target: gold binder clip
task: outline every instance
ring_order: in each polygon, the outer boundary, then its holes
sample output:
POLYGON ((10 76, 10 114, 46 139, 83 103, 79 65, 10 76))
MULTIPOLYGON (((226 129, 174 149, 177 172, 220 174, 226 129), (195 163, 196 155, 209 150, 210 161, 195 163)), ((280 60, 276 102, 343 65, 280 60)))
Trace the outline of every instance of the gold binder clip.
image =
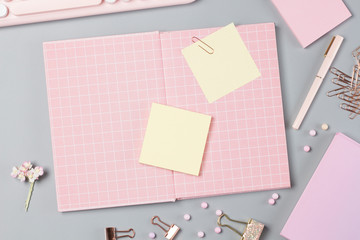
POLYGON ((152 224, 155 225, 159 226, 165 233, 165 238, 169 240, 173 240, 177 234, 180 230, 181 229, 177 226, 173 224, 171 226, 166 223, 162 221, 161 220, 158 216, 154 216, 151 221, 152 224), (164 227, 157 223, 155 223, 155 219, 158 219, 159 222, 167 227, 169 229, 165 229, 164 227))
POLYGON ((192 39, 193 43, 196 43, 198 40, 200 42, 207 47, 210 51, 206 50, 204 47, 199 44, 198 46, 206 52, 211 55, 212 54, 214 53, 214 49, 206 43, 197 37, 195 36, 193 36, 192 39), (196 39, 197 41, 195 41, 196 39))
POLYGON ((127 230, 123 231, 117 231, 115 227, 107 227, 109 228, 105 228, 105 240, 115 240, 119 238, 125 238, 123 237, 134 238, 135 236, 135 231, 131 228, 127 230), (128 233, 127 235, 123 235, 117 236, 117 233, 128 233), (129 234, 132 233, 131 235, 129 234))
POLYGON ((225 214, 221 214, 223 215, 220 215, 217 221, 218 225, 223 227, 227 227, 229 228, 236 233, 241 236, 241 240, 259 240, 260 237, 264 228, 264 224, 258 222, 253 219, 249 219, 249 221, 245 222, 234 220, 230 218, 225 214), (222 224, 221 221, 223 217, 227 218, 230 221, 246 225, 243 233, 242 233, 231 226, 226 224, 222 224))

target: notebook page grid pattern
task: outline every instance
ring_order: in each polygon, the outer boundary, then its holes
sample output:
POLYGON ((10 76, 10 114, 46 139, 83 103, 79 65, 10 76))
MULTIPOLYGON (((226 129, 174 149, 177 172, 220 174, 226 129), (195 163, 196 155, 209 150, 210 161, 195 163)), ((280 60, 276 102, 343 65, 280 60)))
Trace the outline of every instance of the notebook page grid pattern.
POLYGON ((171 171, 139 164, 138 160, 150 108, 152 102, 166 104, 159 35, 158 31, 153 33, 137 34, 44 43, 44 49, 49 109, 54 160, 58 206, 59 211, 66 211, 170 201, 175 201, 173 175, 171 171))
POLYGON ((204 157, 200 176, 196 177, 174 172, 176 198, 188 198, 282 188, 290 187, 290 182, 283 113, 278 65, 276 41, 274 23, 237 26, 237 28, 241 36, 260 71, 262 76, 228 95, 213 103, 209 104, 181 53, 182 49, 192 44, 191 40, 193 36, 202 38, 212 33, 218 29, 208 29, 160 33, 161 38, 167 103, 172 106, 210 115, 213 117, 204 157))

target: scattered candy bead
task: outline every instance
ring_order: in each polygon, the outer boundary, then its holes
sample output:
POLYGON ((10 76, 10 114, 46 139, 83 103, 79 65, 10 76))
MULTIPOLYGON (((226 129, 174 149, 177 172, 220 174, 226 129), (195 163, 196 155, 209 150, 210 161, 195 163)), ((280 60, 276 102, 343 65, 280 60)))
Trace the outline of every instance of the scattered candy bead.
POLYGON ((309 131, 310 136, 316 136, 317 133, 316 130, 313 129, 309 131))
POLYGON ((279 199, 279 194, 277 193, 273 193, 272 196, 272 198, 276 200, 279 199))
POLYGON ((325 124, 322 124, 321 128, 323 128, 321 129, 325 131, 328 130, 329 127, 328 124, 324 123, 325 124))
POLYGON ((148 236, 150 237, 148 238, 155 239, 156 238, 156 234, 154 232, 150 232, 148 236))
POLYGON ((216 210, 216 214, 217 216, 221 216, 223 214, 222 210, 216 210))
POLYGON ((202 208, 204 209, 208 208, 208 203, 206 202, 202 202, 201 205, 202 208))
POLYGON ((222 232, 222 229, 220 227, 216 227, 215 229, 215 233, 217 233, 218 234, 222 232))
POLYGON ((201 231, 199 231, 197 235, 198 235, 199 238, 203 238, 205 235, 205 233, 201 231))
POLYGON ((306 152, 310 152, 311 148, 311 147, 307 145, 305 146, 304 147, 304 151, 306 152))
POLYGON ((274 205, 276 201, 274 200, 276 199, 270 198, 268 201, 268 202, 270 205, 274 205))
POLYGON ((184 217, 185 220, 188 221, 191 219, 191 215, 189 214, 185 214, 184 217))

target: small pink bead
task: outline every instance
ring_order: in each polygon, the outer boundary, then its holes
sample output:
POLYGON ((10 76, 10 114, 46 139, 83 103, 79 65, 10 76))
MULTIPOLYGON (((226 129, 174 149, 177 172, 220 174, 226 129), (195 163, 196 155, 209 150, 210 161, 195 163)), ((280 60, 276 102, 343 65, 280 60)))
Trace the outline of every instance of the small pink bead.
POLYGON ((274 205, 276 201, 274 200, 276 199, 270 198, 268 201, 268 202, 270 205, 274 205))
POLYGON ((205 235, 205 233, 201 231, 199 231, 197 235, 198 235, 199 238, 203 238, 205 235))
POLYGON ((150 232, 148 236, 150 237, 148 238, 155 239, 156 238, 156 234, 154 232, 150 232))
POLYGON ((202 202, 201 205, 202 208, 204 209, 208 208, 208 203, 206 202, 202 202))
POLYGON ((277 193, 273 193, 272 196, 272 198, 276 200, 279 199, 279 194, 277 193))
POLYGON ((220 227, 216 227, 215 229, 215 233, 217 233, 218 234, 222 232, 222 229, 220 227))
POLYGON ((221 216, 223 214, 222 210, 216 210, 216 214, 217 216, 221 216))
POLYGON ((307 145, 305 146, 304 147, 304 151, 306 152, 310 152, 311 148, 311 147, 307 145))
POLYGON ((313 129, 309 131, 310 136, 316 136, 317 134, 316 130, 313 129))
POLYGON ((185 214, 184 217, 185 220, 188 221, 191 219, 191 215, 189 214, 185 214))

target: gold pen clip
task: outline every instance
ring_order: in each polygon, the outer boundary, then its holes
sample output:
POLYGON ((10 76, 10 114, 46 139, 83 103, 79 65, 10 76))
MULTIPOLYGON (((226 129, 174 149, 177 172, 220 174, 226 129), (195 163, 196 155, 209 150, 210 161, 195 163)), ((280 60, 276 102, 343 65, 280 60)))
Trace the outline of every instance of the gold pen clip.
POLYGON ((324 55, 324 57, 326 57, 334 41, 336 37, 337 36, 333 36, 333 37, 324 55))

